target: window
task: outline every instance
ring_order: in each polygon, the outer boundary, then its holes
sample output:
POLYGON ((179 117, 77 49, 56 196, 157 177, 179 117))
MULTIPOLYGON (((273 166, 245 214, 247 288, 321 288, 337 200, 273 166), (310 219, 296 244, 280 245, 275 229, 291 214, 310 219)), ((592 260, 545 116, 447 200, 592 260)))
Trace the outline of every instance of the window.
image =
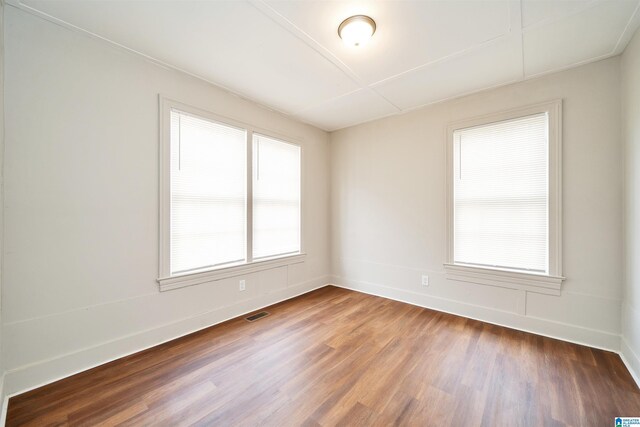
POLYGON ((161 98, 162 135, 161 142, 161 181, 160 280, 161 290, 175 288, 301 261, 301 150, 300 146, 257 132, 249 126, 218 119, 209 113, 161 98))
POLYGON ((171 110, 171 131, 170 248, 170 265, 171 276, 246 261, 246 131, 198 118, 176 110, 171 110))
POLYGON ((449 261, 446 265, 448 278, 555 294, 559 293, 562 278, 560 274, 560 106, 560 101, 462 123, 451 127, 449 134, 449 261))
POLYGON ((260 135, 254 134, 253 139, 254 166, 253 175, 253 260, 269 257, 298 253, 300 246, 300 147, 260 135))

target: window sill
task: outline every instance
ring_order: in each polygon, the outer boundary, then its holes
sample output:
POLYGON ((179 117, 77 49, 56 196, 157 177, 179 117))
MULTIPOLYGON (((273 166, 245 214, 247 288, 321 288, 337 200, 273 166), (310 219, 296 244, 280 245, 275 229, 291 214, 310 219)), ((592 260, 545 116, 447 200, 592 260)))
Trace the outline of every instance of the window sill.
POLYGON ((537 293, 560 296, 561 291, 561 287, 564 277, 502 270, 445 263, 444 265, 447 279, 512 289, 523 290, 537 293))
POLYGON ((279 267, 301 263, 305 261, 306 254, 302 253, 283 257, 267 259, 246 264, 238 265, 200 272, 162 278, 158 278, 159 288, 161 292, 195 285, 199 284, 248 274, 279 267))

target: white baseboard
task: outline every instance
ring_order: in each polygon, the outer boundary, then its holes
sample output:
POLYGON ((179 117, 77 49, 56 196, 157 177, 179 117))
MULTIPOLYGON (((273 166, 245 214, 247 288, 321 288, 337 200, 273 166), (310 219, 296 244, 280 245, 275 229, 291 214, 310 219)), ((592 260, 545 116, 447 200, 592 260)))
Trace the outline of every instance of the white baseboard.
POLYGON ((489 308, 419 293, 394 288, 369 282, 357 281, 334 276, 332 282, 336 286, 427 308, 493 324, 536 334, 565 341, 618 353, 620 348, 620 335, 612 333, 578 326, 489 308))
POLYGON ((256 310, 312 291, 331 283, 335 286, 399 301, 490 323, 618 353, 636 382, 639 386, 640 359, 631 349, 625 339, 615 334, 487 308, 370 283, 353 281, 336 277, 324 276, 246 301, 166 325, 150 330, 140 332, 129 336, 6 372, 0 379, 0 397, 4 397, 0 425, 4 425, 9 397, 28 391, 109 362, 214 325, 256 310))
POLYGON ((627 341, 623 335, 621 338, 621 344, 620 357, 638 386, 640 389, 640 358, 632 349, 627 341))
POLYGON ((0 398, 2 401, 2 406, 0 414, 0 426, 5 426, 8 406, 8 401, 9 397, 5 396, 4 389, 4 380, 5 374, 3 373, 0 377, 0 398))
POLYGON ((323 276, 248 300, 214 310, 149 330, 143 331, 111 341, 46 360, 41 361, 6 372, 4 376, 4 393, 8 398, 87 370, 197 331, 243 315, 264 307, 278 303, 326 286, 329 280, 329 276, 323 276))
POLYGON ((2 403, 2 412, 0 416, 0 426, 4 426, 6 425, 6 421, 8 405, 9 396, 4 396, 2 403))

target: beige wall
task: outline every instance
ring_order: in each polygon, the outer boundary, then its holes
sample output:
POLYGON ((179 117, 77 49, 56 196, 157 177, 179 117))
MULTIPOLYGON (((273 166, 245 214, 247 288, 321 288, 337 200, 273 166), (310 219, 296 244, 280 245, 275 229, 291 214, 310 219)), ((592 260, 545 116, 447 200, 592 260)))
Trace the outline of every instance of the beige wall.
POLYGON ((640 151, 632 141, 638 141, 638 35, 623 57, 627 158, 627 231, 639 236, 628 241, 627 285, 622 328, 620 312, 623 297, 623 144, 619 117, 621 117, 620 57, 522 83, 511 85, 328 134, 285 117, 181 73, 163 68, 101 41, 76 33, 10 7, 6 9, 6 170, 2 356, 7 370, 6 390, 11 394, 330 282, 438 309, 614 350, 620 347, 620 332, 638 355, 639 328, 635 246, 640 237, 634 228, 637 222, 633 184, 640 166, 640 151), (159 294, 157 282, 158 94, 301 140, 304 148, 304 236, 308 256, 305 263, 246 276, 247 292, 238 293, 237 277, 159 294), (561 297, 445 280, 445 130, 447 123, 562 97, 564 101, 564 275, 567 277, 561 297), (430 287, 424 288, 420 283, 420 274, 430 275, 430 287))
POLYGON ((332 252, 334 281, 338 284, 480 319, 615 350, 619 348, 623 256, 622 247, 622 146, 620 134, 620 103, 619 58, 612 58, 575 69, 449 101, 399 116, 375 121, 331 133, 332 252), (551 100, 563 98, 564 274, 567 278, 560 297, 495 287, 445 280, 443 265, 446 259, 445 174, 445 129, 450 122, 551 100), (420 274, 429 274, 430 287, 421 287, 420 274))
POLYGON ((5 251, 3 333, 8 393, 15 392, 208 325, 328 283, 329 268, 329 150, 328 133, 290 119, 177 71, 169 70, 99 40, 74 32, 9 6, 6 10, 6 144, 5 251), (302 143, 304 154, 304 237, 307 256, 306 263, 161 293, 158 287, 158 94, 287 136, 302 143), (247 280, 247 291, 238 292, 238 279, 247 280))
POLYGON ((640 373, 640 31, 637 31, 631 42, 627 47, 622 57, 623 138, 625 142, 626 174, 626 212, 625 229, 626 245, 626 268, 625 285, 622 312, 622 353, 638 376, 640 373))

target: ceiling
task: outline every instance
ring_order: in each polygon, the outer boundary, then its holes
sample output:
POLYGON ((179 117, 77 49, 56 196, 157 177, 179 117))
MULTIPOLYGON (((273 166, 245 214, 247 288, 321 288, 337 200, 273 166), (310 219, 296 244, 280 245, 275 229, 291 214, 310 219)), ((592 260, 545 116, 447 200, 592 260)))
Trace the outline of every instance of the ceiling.
POLYGON ((83 30, 221 86, 242 96, 329 131, 335 130, 466 94, 568 68, 622 53, 640 22, 640 0, 538 0, 347 1, 282 0, 210 1, 8 0, 11 4, 74 28, 83 30), (377 22, 377 32, 366 46, 357 48, 344 47, 336 32, 341 20, 356 14, 369 15, 377 22))

